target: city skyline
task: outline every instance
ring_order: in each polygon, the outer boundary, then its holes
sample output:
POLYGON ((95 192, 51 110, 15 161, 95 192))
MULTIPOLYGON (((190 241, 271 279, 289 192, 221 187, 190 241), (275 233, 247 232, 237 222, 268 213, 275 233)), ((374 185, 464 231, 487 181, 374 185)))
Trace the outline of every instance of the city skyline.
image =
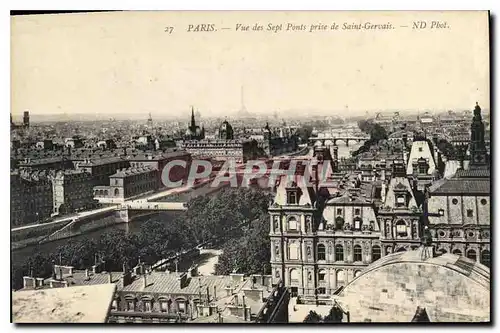
MULTIPOLYGON (((471 109, 477 100, 484 110, 489 110, 489 48, 487 19, 470 26, 471 16, 488 14, 472 11, 459 16, 448 13, 428 13, 432 16, 448 18, 454 27, 446 32, 438 31, 419 32, 418 36, 406 29, 374 34, 353 32, 301 33, 277 34, 254 32, 219 31, 215 33, 187 33, 184 28, 191 21, 211 21, 219 27, 233 27, 239 22, 250 25, 256 22, 304 21, 308 17, 301 13, 285 13, 251 12, 244 13, 156 12, 129 12, 12 17, 12 74, 11 111, 15 116, 28 109, 32 116, 88 114, 130 117, 151 112, 153 117, 182 118, 192 104, 202 115, 214 117, 235 116, 244 107, 251 115, 262 116, 276 111, 293 117, 301 114, 328 115, 359 114, 392 110, 401 112, 462 110, 471 109), (167 35, 163 30, 166 21, 176 27, 176 32, 167 35), (246 91, 243 106, 241 93, 242 85, 246 91)), ((364 12, 350 13, 317 13, 319 21, 369 20, 374 14, 364 12)), ((415 13, 408 12, 395 15, 388 12, 376 14, 378 19, 384 18, 399 23, 414 19, 415 13)))

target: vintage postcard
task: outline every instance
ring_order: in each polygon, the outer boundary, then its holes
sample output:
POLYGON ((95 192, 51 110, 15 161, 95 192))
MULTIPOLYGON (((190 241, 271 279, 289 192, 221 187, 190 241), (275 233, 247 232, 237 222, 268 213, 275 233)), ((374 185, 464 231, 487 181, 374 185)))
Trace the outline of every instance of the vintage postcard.
POLYGON ((490 323, 491 216, 490 69, 490 14, 486 11, 288 11, 135 11, 115 12, 11 15, 11 95, 10 196, 12 323, 156 323, 160 324, 293 323, 490 323))

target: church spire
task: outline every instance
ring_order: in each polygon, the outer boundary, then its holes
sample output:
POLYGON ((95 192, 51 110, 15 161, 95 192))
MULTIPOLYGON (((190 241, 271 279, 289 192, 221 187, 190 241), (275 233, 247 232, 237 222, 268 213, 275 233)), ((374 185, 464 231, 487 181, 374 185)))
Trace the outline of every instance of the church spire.
POLYGON ((194 108, 192 105, 192 109, 191 122, 190 126, 193 130, 196 126, 195 121, 194 108))

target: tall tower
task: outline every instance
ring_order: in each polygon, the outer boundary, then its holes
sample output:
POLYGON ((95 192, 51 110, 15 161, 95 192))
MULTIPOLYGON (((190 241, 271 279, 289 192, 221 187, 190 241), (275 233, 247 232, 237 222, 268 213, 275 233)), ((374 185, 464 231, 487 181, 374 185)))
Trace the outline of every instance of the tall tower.
POLYGON ((195 118, 194 111, 194 107, 192 107, 192 111, 191 120, 190 127, 194 132, 196 128, 195 118))
POLYGON ((24 111, 23 118, 23 126, 27 128, 29 127, 30 118, 29 113, 29 111, 24 111))
POLYGON ((152 117, 150 112, 149 115, 147 122, 147 126, 151 129, 153 128, 153 122, 152 117))
POLYGON ((482 121, 481 113, 481 109, 477 102, 475 104, 473 120, 471 126, 471 133, 470 150, 471 160, 470 165, 475 167, 480 166, 485 166, 489 165, 489 155, 488 157, 485 141, 484 125, 482 121))

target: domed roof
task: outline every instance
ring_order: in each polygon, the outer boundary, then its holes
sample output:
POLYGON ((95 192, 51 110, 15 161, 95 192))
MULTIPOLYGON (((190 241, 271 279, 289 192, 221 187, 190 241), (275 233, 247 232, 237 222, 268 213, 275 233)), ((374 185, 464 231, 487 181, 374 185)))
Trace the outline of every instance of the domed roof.
POLYGON ((226 120, 221 124, 220 129, 221 131, 224 130, 232 129, 232 127, 228 121, 226 120))
POLYGON ((373 322, 377 321, 390 322, 411 322, 417 306, 425 307, 428 313, 434 321, 451 322, 477 322, 490 320, 490 272, 487 267, 470 259, 452 254, 447 253, 437 257, 424 256, 424 247, 414 251, 394 253, 381 258, 369 266, 359 275, 349 282, 341 292, 337 300, 341 305, 351 311, 351 321, 363 321, 368 318, 373 322))

